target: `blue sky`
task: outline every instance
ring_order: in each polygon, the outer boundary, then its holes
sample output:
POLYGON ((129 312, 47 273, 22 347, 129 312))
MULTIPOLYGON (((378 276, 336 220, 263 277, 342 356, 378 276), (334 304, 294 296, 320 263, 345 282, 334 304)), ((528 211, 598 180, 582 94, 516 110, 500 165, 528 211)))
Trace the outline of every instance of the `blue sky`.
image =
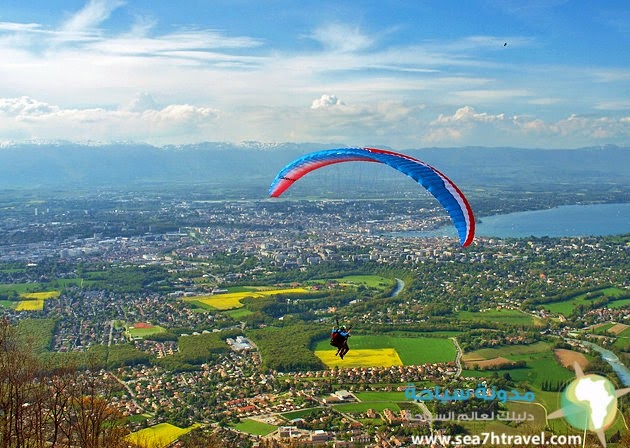
POLYGON ((553 148, 567 148, 605 144, 630 145, 630 4, 626 1, 499 0, 441 1, 402 0, 366 1, 127 0, 49 1, 3 0, 0 21, 0 142, 66 140, 81 142, 135 141, 161 145, 210 141, 315 142, 356 146, 386 146, 397 149, 475 145, 553 148))

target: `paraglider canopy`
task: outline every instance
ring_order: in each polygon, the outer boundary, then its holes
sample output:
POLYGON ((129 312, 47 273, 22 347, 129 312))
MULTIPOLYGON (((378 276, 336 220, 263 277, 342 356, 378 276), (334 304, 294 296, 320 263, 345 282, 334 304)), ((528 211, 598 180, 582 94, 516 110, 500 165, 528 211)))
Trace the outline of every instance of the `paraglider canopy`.
POLYGON ((449 178, 433 167, 419 160, 404 154, 376 148, 340 148, 314 152, 302 156, 285 166, 277 175, 270 187, 269 192, 270 197, 278 197, 299 179, 310 172, 328 165, 344 162, 355 161, 363 161, 380 163, 388 165, 412 178, 428 190, 440 203, 446 210, 456 228, 463 248, 470 245, 474 237, 475 224, 472 210, 467 200, 461 191, 449 178))

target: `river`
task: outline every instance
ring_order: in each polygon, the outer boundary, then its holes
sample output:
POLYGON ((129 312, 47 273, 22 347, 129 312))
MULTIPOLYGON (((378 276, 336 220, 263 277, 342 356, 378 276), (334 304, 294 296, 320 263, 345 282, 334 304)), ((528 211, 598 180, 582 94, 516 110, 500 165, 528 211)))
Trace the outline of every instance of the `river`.
POLYGON ((404 288, 405 284, 403 280, 396 278, 396 285, 392 292, 391 291, 390 297, 396 297, 404 288))
POLYGON ((630 386, 630 369, 624 365, 622 361, 612 352, 591 342, 583 341, 581 342, 587 346, 600 353, 603 360, 609 364, 615 372, 624 386, 630 386))
MULTIPOLYGON (((476 225, 476 236, 507 238, 540 237, 567 237, 590 236, 603 236, 630 233, 630 202, 620 204, 598 204, 562 206, 550 209, 520 212, 482 217, 476 225)), ((428 237, 445 236, 457 238, 456 230, 451 224, 432 231, 412 232, 402 232, 388 233, 392 236, 409 236, 428 237)))

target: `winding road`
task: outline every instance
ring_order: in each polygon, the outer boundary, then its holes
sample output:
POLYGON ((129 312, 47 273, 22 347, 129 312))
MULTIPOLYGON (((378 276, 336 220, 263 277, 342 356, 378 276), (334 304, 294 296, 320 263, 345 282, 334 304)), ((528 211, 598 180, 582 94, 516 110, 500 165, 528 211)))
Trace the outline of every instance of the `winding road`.
POLYGON ((457 367, 457 371, 455 375, 455 378, 457 378, 461 375, 462 371, 461 359, 463 353, 459 344, 456 338, 454 337, 449 338, 453 341, 457 350, 456 360, 455 360, 457 367))

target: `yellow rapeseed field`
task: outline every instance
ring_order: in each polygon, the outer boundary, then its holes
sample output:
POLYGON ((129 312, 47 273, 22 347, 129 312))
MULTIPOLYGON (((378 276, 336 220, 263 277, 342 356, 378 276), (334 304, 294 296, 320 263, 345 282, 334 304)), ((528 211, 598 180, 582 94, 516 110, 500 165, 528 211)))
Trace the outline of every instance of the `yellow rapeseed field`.
POLYGON ((44 304, 44 299, 33 299, 31 300, 25 300, 19 301, 16 307, 16 311, 39 311, 43 310, 44 304))
POLYGON ((43 291, 43 292, 21 293, 19 296, 24 299, 39 299, 44 300, 54 298, 58 298, 60 295, 60 291, 43 291))
POLYGON ((163 448, 169 445, 183 435, 200 426, 196 424, 186 428, 181 428, 168 423, 161 423, 154 426, 140 430, 129 435, 127 440, 143 448, 163 448))
POLYGON ((213 295, 204 295, 188 297, 184 300, 189 301, 198 301, 219 310, 227 310, 243 307, 241 300, 245 298, 260 298, 272 295, 298 293, 306 293, 309 291, 304 288, 287 288, 285 289, 262 290, 258 291, 229 293, 213 295))
POLYGON ((353 350, 352 347, 343 360, 335 355, 336 349, 326 350, 316 350, 315 355, 322 360, 328 368, 334 368, 335 366, 348 368, 361 367, 381 367, 402 366, 403 364, 396 350, 392 348, 370 349, 361 349, 353 350))
POLYGON ((44 301, 48 299, 57 298, 60 296, 60 291, 44 291, 42 292, 22 293, 18 295, 24 300, 19 301, 16 307, 16 311, 39 311, 43 310, 44 305, 44 301))

